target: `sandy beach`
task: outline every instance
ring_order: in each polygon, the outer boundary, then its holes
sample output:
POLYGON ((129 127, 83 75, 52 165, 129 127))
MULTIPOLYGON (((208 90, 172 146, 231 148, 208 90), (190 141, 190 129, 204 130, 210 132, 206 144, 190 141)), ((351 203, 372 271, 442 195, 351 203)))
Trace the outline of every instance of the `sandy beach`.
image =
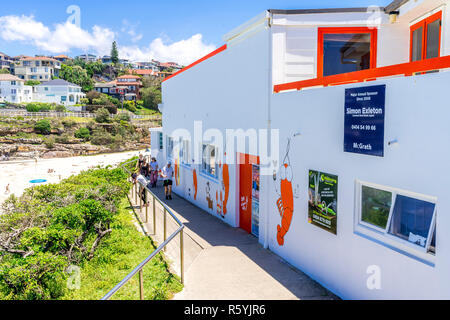
POLYGON ((95 166, 115 165, 133 157, 145 152, 143 150, 123 153, 109 154, 58 159, 45 159, 31 160, 4 162, 0 162, 0 204, 4 202, 12 193, 19 197, 24 190, 35 185, 30 182, 31 180, 40 179, 48 180, 46 183, 56 183, 63 179, 67 178, 95 166), (5 191, 8 184, 9 184, 10 193, 8 195, 5 191), (49 170, 54 170, 50 174, 49 170))

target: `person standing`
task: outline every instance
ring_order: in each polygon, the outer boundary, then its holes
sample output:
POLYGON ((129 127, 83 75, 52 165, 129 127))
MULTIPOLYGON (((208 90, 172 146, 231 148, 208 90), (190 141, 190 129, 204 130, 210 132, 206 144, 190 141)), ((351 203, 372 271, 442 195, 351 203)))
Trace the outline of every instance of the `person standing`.
POLYGON ((166 200, 172 200, 172 189, 174 173, 174 170, 170 161, 169 161, 167 165, 163 168, 162 172, 162 176, 164 180, 164 186, 165 190, 166 200))
POLYGON ((148 163, 147 164, 147 159, 144 158, 143 162, 140 168, 140 174, 146 178, 148 179, 150 175, 150 167, 148 163))
POLYGON ((156 188, 157 184, 159 168, 159 165, 156 159, 157 158, 152 158, 150 165, 151 170, 151 174, 150 175, 152 188, 156 188))

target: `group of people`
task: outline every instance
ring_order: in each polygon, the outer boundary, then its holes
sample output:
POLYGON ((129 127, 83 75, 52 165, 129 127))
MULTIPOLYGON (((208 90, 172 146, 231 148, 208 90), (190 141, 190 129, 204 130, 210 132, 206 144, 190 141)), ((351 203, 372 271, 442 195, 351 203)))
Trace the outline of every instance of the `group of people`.
MULTIPOLYGON (((173 183, 174 171, 170 160, 165 167, 160 171, 158 162, 157 162, 156 158, 152 158, 150 162, 141 154, 140 154, 136 164, 136 171, 133 175, 135 182, 139 182, 142 186, 153 188, 157 188, 158 177, 160 176, 164 179, 164 184, 166 200, 172 200, 172 187, 173 183)), ((144 202, 147 207, 148 205, 147 198, 147 194, 142 187, 141 190, 141 197, 144 202)))

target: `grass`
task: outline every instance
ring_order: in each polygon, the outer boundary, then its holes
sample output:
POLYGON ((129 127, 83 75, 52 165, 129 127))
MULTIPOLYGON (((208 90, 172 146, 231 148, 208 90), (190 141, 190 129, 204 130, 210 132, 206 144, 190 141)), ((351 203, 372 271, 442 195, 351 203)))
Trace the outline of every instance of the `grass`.
MULTIPOLYGON (((131 271, 156 249, 150 239, 139 232, 134 224, 135 220, 127 199, 125 198, 121 204, 117 222, 112 226, 113 230, 112 234, 102 242, 96 254, 94 259, 81 266, 81 289, 70 291, 62 298, 66 300, 99 300, 116 285, 131 271)), ((175 293, 180 292, 183 287, 180 282, 179 277, 170 273, 168 264, 164 260, 162 256, 158 254, 144 269, 144 294, 145 300, 164 300, 171 299, 175 293)), ((139 276, 137 275, 113 296, 113 300, 139 300, 139 276)))

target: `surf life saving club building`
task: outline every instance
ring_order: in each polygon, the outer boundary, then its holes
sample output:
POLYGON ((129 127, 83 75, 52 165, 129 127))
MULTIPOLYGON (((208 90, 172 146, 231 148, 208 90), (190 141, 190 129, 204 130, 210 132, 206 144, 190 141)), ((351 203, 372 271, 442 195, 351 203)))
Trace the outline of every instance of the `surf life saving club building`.
POLYGON ((450 146, 449 109, 450 61, 450 2, 442 0, 400 0, 385 7, 303 10, 268 10, 224 36, 225 45, 166 80, 163 84, 163 129, 152 132, 152 151, 161 164, 171 160, 175 167, 174 192, 230 225, 255 235, 260 243, 344 299, 450 299, 450 211, 449 182, 450 146), (226 132, 240 129, 250 137, 253 129, 268 136, 265 142, 252 149, 248 143, 234 143, 226 132), (213 139, 206 132, 225 137, 223 142, 213 139), (175 135, 181 129, 188 134, 183 137, 175 135))

